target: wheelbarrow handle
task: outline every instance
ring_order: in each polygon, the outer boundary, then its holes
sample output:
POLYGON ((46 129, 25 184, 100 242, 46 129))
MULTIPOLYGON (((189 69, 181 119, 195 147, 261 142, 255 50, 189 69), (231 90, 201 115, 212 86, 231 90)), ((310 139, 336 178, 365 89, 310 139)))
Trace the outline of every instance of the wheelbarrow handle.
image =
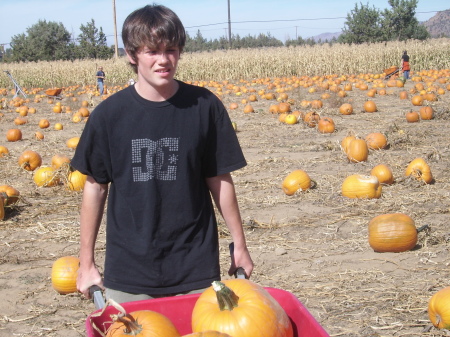
POLYGON ((94 285, 89 288, 89 293, 91 297, 96 308, 97 309, 103 309, 105 305, 105 301, 103 295, 102 290, 99 286, 95 285, 94 285))

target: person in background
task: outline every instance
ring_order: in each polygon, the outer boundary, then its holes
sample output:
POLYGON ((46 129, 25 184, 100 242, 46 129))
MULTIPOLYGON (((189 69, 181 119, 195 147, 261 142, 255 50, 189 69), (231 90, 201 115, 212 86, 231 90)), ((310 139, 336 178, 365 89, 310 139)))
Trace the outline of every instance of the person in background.
POLYGON ((100 67, 98 67, 98 70, 96 74, 97 82, 98 89, 101 95, 103 95, 104 91, 104 86, 105 72, 104 74, 103 69, 100 65, 100 67))
POLYGON ((402 60, 401 67, 403 74, 403 76, 405 80, 409 79, 410 69, 409 58, 409 54, 408 56, 407 51, 404 51, 402 56, 402 60))
POLYGON ((203 291, 220 278, 218 227, 213 202, 224 220, 234 243, 234 255, 227 274, 232 275, 240 266, 250 278, 254 266, 247 247, 231 172, 246 166, 246 161, 226 109, 220 100, 206 88, 187 84, 174 78, 186 38, 184 27, 176 14, 165 6, 148 5, 131 13, 125 20, 122 31, 122 38, 129 62, 137 76, 137 82, 114 94, 99 104, 92 112, 84 129, 70 165, 88 176, 83 193, 80 215, 80 264, 76 288, 90 299, 89 287, 97 285, 104 289, 107 299, 113 299, 119 303, 203 291), (108 199, 107 216, 105 262, 103 280, 95 263, 95 244, 104 210, 108 199))

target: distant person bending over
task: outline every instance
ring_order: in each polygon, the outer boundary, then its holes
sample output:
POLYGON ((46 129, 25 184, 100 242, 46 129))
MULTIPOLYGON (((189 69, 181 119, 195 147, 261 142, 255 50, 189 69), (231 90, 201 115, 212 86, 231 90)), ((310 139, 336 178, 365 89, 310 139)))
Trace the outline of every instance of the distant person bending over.
POLYGON ((98 89, 101 95, 103 95, 104 91, 104 86, 105 72, 104 74, 103 69, 100 65, 96 74, 97 82, 98 89))
POLYGON ((213 201, 223 218, 234 243, 234 258, 228 271, 230 276, 241 266, 249 278, 254 265, 247 247, 231 172, 244 167, 246 162, 228 114, 222 102, 209 90, 174 79, 186 36, 184 27, 174 12, 164 6, 148 5, 129 14, 123 25, 122 38, 129 62, 137 75, 136 83, 112 95, 97 106, 90 115, 71 163, 75 168, 88 176, 83 193, 80 217, 80 267, 78 273, 77 288, 89 299, 88 289, 94 284, 106 289, 106 297, 119 303, 192 292, 201 292, 221 277, 219 258, 219 236, 213 201), (95 263, 95 244, 100 225, 107 200, 105 263, 103 281, 95 263))
POLYGON ((408 56, 407 51, 404 51, 402 57, 402 65, 401 67, 403 72, 403 76, 405 80, 409 79, 410 69, 409 58, 409 54, 408 56))

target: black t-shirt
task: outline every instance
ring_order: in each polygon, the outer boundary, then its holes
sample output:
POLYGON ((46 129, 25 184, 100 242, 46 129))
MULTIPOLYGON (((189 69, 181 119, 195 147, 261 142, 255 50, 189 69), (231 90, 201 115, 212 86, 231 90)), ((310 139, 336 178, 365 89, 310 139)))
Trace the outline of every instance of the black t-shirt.
POLYGON ((405 62, 409 62, 409 55, 405 54, 402 55, 402 60, 405 62))
POLYGON ((208 287, 211 282, 220 278, 217 225, 211 198, 205 179, 234 171, 245 166, 246 162, 227 113, 221 101, 207 89, 179 82, 179 89, 173 97, 163 102, 152 102, 139 97, 133 85, 104 100, 90 115, 71 163, 78 170, 93 177, 99 183, 110 183, 107 211, 106 256, 104 275, 104 285, 109 288, 132 293, 155 294, 170 294, 208 287))

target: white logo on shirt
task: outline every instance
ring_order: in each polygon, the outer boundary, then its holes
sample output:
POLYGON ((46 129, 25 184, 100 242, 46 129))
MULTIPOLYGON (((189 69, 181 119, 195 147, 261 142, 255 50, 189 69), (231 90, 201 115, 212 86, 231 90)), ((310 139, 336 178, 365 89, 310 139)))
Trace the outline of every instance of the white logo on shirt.
POLYGON ((162 138, 162 139, 155 141, 148 139, 138 139, 132 140, 132 147, 133 181, 137 182, 144 181, 148 181, 152 179, 163 180, 176 180, 176 171, 178 159, 178 150, 179 138, 162 138))

